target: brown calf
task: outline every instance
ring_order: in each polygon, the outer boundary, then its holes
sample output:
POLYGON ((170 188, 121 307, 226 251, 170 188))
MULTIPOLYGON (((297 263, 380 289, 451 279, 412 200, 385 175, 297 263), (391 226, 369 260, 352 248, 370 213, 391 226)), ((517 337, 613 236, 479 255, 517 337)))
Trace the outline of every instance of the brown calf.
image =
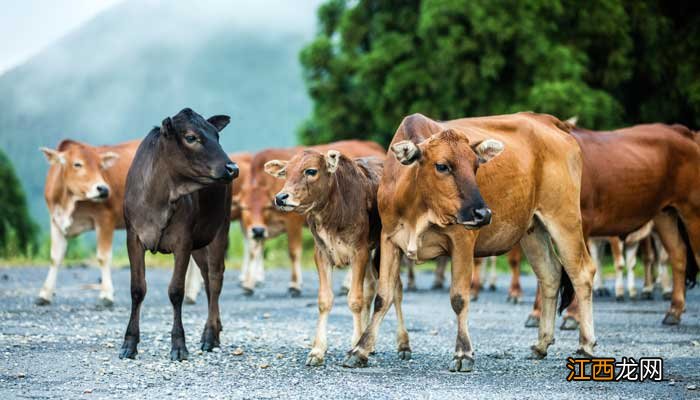
MULTIPOLYGON (((537 344, 532 347, 533 357, 544 357, 553 338, 556 297, 563 280, 565 287, 562 304, 566 306, 572 294, 570 282, 581 304, 580 352, 591 355, 595 343, 591 299, 591 288, 595 267, 588 253, 582 232, 580 193, 582 163, 580 150, 562 122, 551 116, 528 113, 437 122, 419 114, 406 117, 398 128, 391 145, 394 157, 388 156, 378 194, 378 204, 382 223, 380 277, 371 323, 343 364, 349 367, 364 366, 375 343, 379 326, 391 305, 401 300, 394 298, 401 252, 414 259, 423 260, 449 254, 452 260, 451 305, 457 317, 456 349, 449 370, 454 371, 472 371, 474 355, 468 329, 468 311, 474 258, 506 253, 519 241, 544 289, 543 316, 537 344)), ((403 354, 409 347, 407 338, 398 348, 403 354)))
MULTIPOLYGON (((275 199, 275 206, 282 211, 295 211, 305 216, 315 240, 315 259, 319 276, 319 289, 318 298, 319 316, 314 343, 306 362, 307 367, 323 365, 327 346, 327 319, 333 303, 332 278, 333 267, 351 266, 352 281, 348 297, 348 304, 353 316, 353 332, 351 346, 355 345, 368 322, 371 304, 376 290, 376 271, 370 264, 371 252, 377 247, 381 226, 376 201, 376 195, 383 168, 383 158, 372 157, 351 159, 335 150, 330 150, 325 154, 312 150, 307 150, 292 157, 289 161, 277 160, 270 161, 264 166, 270 175, 287 180, 275 199)), ((398 307, 397 312, 401 334, 405 334, 402 315, 398 307)), ((374 253, 374 266, 378 267, 379 255, 374 253)), ((402 289, 399 283, 397 297, 402 289)))
POLYGON ((67 247, 67 239, 95 228, 97 236, 97 258, 101 271, 101 279, 99 301, 102 306, 112 306, 114 293, 111 276, 112 245, 114 229, 124 229, 123 205, 124 189, 127 172, 140 141, 132 141, 112 146, 92 146, 71 140, 63 140, 56 149, 41 148, 51 165, 48 172, 45 185, 45 198, 50 216, 51 252, 51 264, 47 277, 36 301, 37 305, 46 305, 51 303, 55 289, 58 270, 64 258, 67 247))
MULTIPOLYGON (((283 181, 276 179, 265 173, 264 168, 265 163, 271 160, 287 160, 304 148, 294 147, 286 149, 267 149, 255 154, 251 162, 251 170, 248 177, 242 184, 241 206, 242 210, 242 220, 249 242, 249 260, 250 266, 242 284, 244 293, 248 295, 252 294, 257 280, 253 271, 263 271, 263 248, 265 240, 286 233, 288 237, 288 246, 292 269, 289 291, 292 296, 297 296, 301 295, 302 279, 301 270, 302 230, 305 223, 304 217, 296 213, 286 213, 275 209, 273 201, 274 197, 284 185, 283 181)), ((341 152, 348 157, 377 156, 382 157, 387 153, 377 143, 365 141, 349 140, 331 143, 326 145, 313 146, 309 148, 323 153, 332 148, 341 152)))

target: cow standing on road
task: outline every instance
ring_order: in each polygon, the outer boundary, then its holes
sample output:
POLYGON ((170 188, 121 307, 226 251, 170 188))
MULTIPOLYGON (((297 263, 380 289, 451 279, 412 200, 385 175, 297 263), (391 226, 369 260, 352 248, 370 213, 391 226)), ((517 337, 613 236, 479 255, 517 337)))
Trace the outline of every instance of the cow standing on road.
POLYGON ((50 216, 51 254, 51 265, 47 276, 36 301, 37 305, 47 305, 52 302, 55 289, 58 270, 66 254, 68 238, 73 237, 90 230, 96 230, 97 238, 97 259, 101 272, 99 304, 103 306, 112 306, 114 299, 114 292, 111 275, 112 245, 114 230, 124 228, 123 203, 126 175, 140 141, 132 141, 112 146, 92 146, 72 140, 63 140, 55 150, 43 147, 39 149, 44 153, 50 164, 45 186, 45 198, 50 216))
POLYGON ((238 167, 228 157, 219 144, 219 132, 229 124, 229 116, 217 115, 206 120, 187 107, 173 117, 163 120, 161 128, 155 127, 140 145, 128 174, 124 205, 124 212, 127 231, 127 247, 131 268, 131 313, 119 358, 135 358, 140 337, 139 324, 140 307, 146 293, 144 251, 174 253, 175 265, 168 292, 174 311, 172 337, 171 359, 180 361, 189 358, 181 316, 186 273, 190 257, 194 257, 201 270, 209 303, 207 319, 201 341, 202 350, 209 351, 219 346, 219 334, 221 330, 218 301, 222 286, 231 210, 231 181, 238 176, 238 167))

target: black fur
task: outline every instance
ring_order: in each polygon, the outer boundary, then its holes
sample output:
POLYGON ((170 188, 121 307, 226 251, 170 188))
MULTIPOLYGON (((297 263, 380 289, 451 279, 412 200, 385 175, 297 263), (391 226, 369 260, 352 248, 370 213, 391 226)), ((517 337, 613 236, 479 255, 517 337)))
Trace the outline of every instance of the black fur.
POLYGON ((559 315, 572 303, 575 294, 573 285, 566 271, 562 267, 562 272, 560 286, 560 303, 558 311, 559 315))

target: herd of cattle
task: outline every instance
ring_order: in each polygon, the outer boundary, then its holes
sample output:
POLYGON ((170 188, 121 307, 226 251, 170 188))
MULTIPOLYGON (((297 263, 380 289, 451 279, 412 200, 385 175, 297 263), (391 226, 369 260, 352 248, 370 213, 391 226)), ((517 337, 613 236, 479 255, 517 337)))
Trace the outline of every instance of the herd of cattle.
POLYGON ((221 115, 206 119, 186 108, 151 131, 144 140, 99 147, 64 139, 56 149, 41 148, 51 164, 44 191, 51 218, 51 267, 36 304, 50 305, 69 238, 94 228, 97 235, 97 258, 101 271, 99 302, 111 306, 114 293, 110 272, 113 233, 124 228, 131 267, 131 315, 119 357, 134 358, 138 352, 140 307, 146 293, 144 251, 174 253, 175 266, 168 292, 174 311, 171 359, 182 360, 188 357, 181 317, 182 302, 195 300, 201 280, 194 271, 199 267, 210 306, 202 338, 203 351, 219 347, 219 304, 230 221, 239 220, 246 241, 240 281, 244 294, 251 294, 264 278, 263 251, 265 239, 287 234, 291 264, 290 296, 298 296, 302 289, 301 259, 303 227, 309 227, 314 239, 319 281, 317 332, 306 365, 323 365, 327 347, 327 322, 334 298, 331 276, 334 267, 351 266, 344 283, 353 320, 352 347, 343 364, 348 367, 364 367, 374 347, 380 324, 393 304, 397 315, 397 348, 400 359, 411 359, 411 348, 401 309, 403 287, 399 273, 401 263, 410 269, 407 290, 414 289, 413 263, 437 259, 434 288, 443 288, 446 263, 451 260, 450 303, 457 317, 456 347, 449 370, 467 372, 473 369, 474 355, 468 327, 469 304, 481 287, 480 264, 492 264, 488 286, 494 285, 494 256, 507 253, 513 273, 508 299, 520 302, 519 268, 522 255, 526 256, 539 280, 535 306, 525 325, 539 327, 538 341, 532 348, 532 357, 543 358, 554 339, 555 314, 560 296, 559 312, 567 310, 562 329, 580 329, 579 354, 592 355, 596 342, 593 323, 593 293, 604 294, 599 270, 599 246, 609 241, 616 270, 615 296, 625 297, 624 268, 629 296, 636 297, 633 269, 640 249, 646 273, 642 298, 650 298, 657 282, 672 303, 662 323, 678 325, 685 307, 686 284, 694 285, 700 261, 700 135, 680 125, 648 124, 606 132, 589 131, 549 115, 528 112, 438 122, 417 113, 403 118, 387 151, 374 142, 350 140, 309 147, 282 148, 226 155, 219 144, 219 135, 230 119, 221 115))

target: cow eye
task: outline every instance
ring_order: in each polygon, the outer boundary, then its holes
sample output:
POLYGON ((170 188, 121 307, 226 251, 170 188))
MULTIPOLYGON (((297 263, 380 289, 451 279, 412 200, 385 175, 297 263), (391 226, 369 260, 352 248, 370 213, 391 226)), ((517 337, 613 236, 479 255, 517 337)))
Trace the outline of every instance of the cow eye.
POLYGON ((318 171, 315 169, 313 169, 309 168, 311 169, 306 169, 304 172, 306 176, 314 176, 316 175, 318 171))
POLYGON ((437 163, 436 162, 435 167, 438 172, 444 173, 449 171, 449 166, 446 164, 437 163))
POLYGON ((83 164, 80 162, 74 162, 73 164, 74 168, 78 169, 82 168, 83 164))
POLYGON ((197 137, 194 135, 189 134, 191 135, 185 135, 185 140, 188 144, 192 144, 197 141, 197 137))

